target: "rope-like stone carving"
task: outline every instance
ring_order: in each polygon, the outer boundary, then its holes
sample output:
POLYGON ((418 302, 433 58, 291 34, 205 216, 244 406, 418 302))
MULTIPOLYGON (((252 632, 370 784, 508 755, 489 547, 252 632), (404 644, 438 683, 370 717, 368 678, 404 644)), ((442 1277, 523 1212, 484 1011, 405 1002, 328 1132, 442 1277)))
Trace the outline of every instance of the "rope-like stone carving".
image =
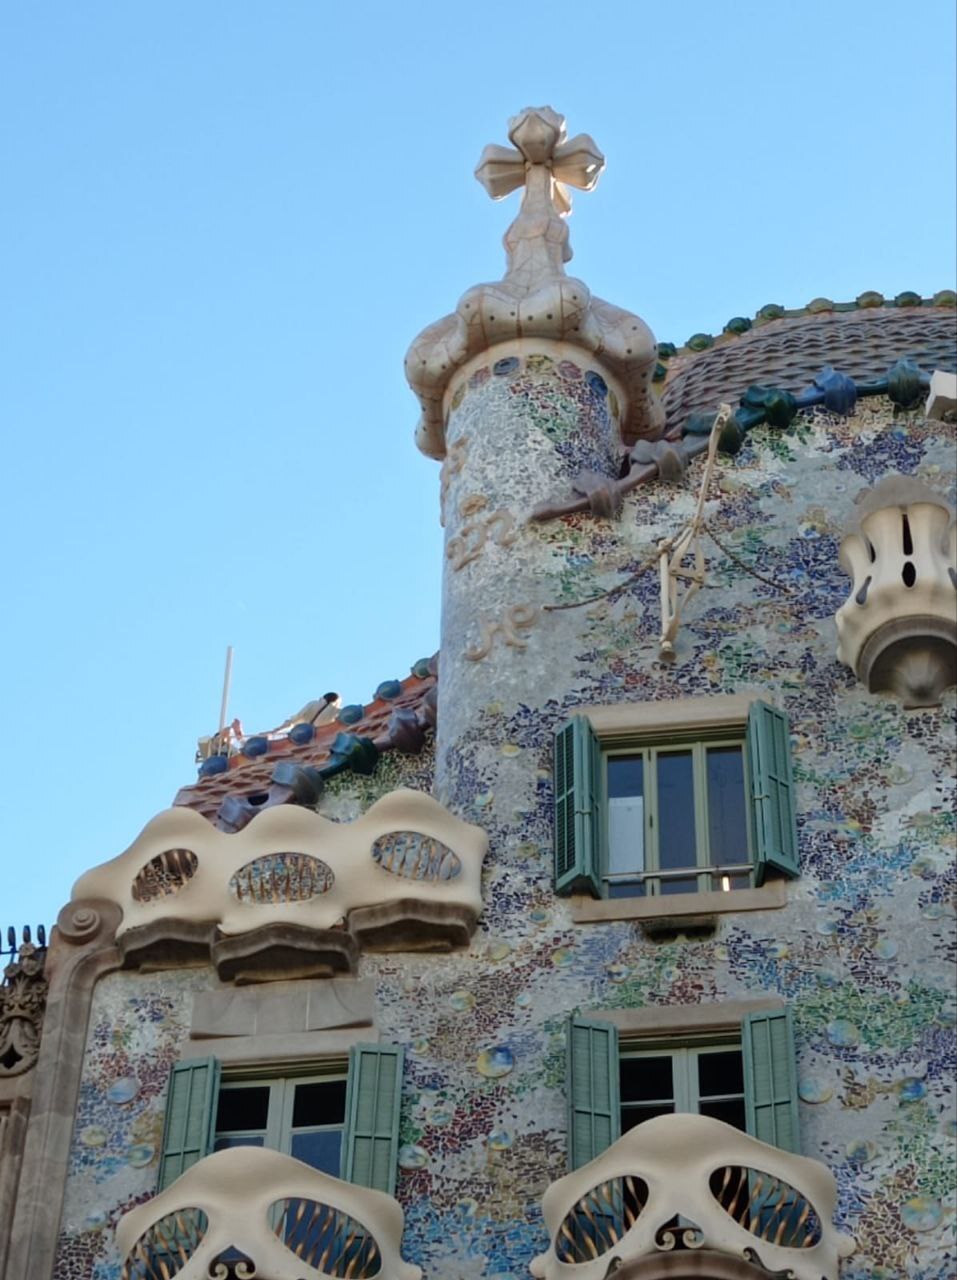
POLYGON ((522 650, 527 647, 528 641, 522 633, 531 630, 539 619, 541 611, 533 604, 518 604, 506 610, 500 619, 483 618, 480 623, 480 641, 474 646, 465 650, 464 657, 469 661, 476 662, 485 659, 491 651, 496 636, 500 636, 506 646, 522 650))

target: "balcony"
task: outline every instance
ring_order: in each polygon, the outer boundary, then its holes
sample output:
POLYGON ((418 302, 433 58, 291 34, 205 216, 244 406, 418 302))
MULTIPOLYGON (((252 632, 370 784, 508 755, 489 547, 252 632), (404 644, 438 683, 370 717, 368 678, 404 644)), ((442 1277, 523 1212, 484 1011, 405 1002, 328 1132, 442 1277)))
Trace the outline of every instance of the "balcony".
POLYGON ((714 1119, 694 1114, 658 1116, 632 1129, 592 1162, 551 1184, 542 1204, 552 1246, 532 1262, 531 1273, 540 1280, 643 1280, 706 1278, 710 1280, 760 1280, 771 1275, 791 1276, 794 1280, 837 1280, 840 1259, 853 1252, 853 1241, 832 1227, 837 1185, 825 1165, 768 1145, 714 1119))
POLYGON ((128 1212, 117 1225, 117 1240, 124 1263, 120 1280, 202 1280, 236 1280, 254 1276, 274 1280, 422 1280, 421 1268, 403 1261, 400 1254, 404 1217, 400 1206, 390 1195, 344 1182, 278 1152, 255 1147, 236 1147, 212 1154, 196 1163, 161 1194, 128 1212))
POLYGON ((858 498, 856 520, 840 545, 840 563, 853 581, 849 597, 835 615, 839 639, 838 656, 872 692, 890 692, 900 697, 905 708, 937 706, 942 692, 957 680, 957 529, 949 503, 911 476, 890 475, 858 498))
POLYGON ((431 797, 407 789, 385 795, 352 823, 336 823, 298 805, 263 809, 243 830, 227 835, 190 808, 175 807, 156 816, 122 855, 84 874, 73 888, 73 902, 104 898, 117 904, 123 913, 116 940, 128 967, 158 968, 177 963, 211 960, 222 980, 254 981, 355 971, 359 951, 445 951, 467 945, 482 908, 481 871, 487 844, 485 832, 454 817, 431 797))

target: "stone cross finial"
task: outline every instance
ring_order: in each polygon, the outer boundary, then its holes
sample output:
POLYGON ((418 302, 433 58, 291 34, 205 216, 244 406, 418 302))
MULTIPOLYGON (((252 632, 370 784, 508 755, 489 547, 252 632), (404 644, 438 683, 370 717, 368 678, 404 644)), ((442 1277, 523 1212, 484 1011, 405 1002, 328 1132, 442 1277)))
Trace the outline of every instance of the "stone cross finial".
POLYGON ((416 438, 422 451, 438 459, 445 456, 443 397, 459 370, 477 355, 516 341, 539 339, 572 345, 590 354, 617 382, 622 395, 621 430, 625 443, 660 436, 665 416, 650 386, 657 353, 653 333, 637 316, 591 295, 584 281, 565 275, 564 265, 571 257, 565 216, 571 208, 565 185, 590 190, 604 168, 604 158, 591 137, 582 134, 566 141, 564 118, 550 107, 527 108, 510 121, 509 138, 513 147, 486 146, 475 175, 495 200, 525 186, 520 212, 504 236, 508 267, 502 281, 475 285, 462 296, 454 312, 426 328, 412 344, 406 358, 406 375, 423 408, 416 438))
POLYGON ((586 191, 594 188, 605 165, 604 157, 590 136, 582 134, 566 141, 565 119, 548 106, 539 108, 527 108, 509 121, 509 135, 513 148, 491 144, 485 147, 474 174, 493 199, 501 199, 520 187, 525 187, 520 214, 504 236, 508 260, 506 279, 529 285, 536 279, 563 273, 563 264, 572 258, 567 227, 562 219, 572 208, 566 188, 567 184, 586 191))

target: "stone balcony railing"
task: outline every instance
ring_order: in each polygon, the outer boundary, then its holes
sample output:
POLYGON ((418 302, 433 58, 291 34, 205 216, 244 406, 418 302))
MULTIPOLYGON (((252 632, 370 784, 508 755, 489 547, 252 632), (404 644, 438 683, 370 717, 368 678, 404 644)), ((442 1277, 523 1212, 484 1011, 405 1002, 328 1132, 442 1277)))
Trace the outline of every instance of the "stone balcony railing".
POLYGON ((237 1147, 214 1153, 195 1164, 158 1196, 126 1213, 117 1226, 117 1240, 124 1262, 121 1280, 209 1280, 209 1276, 229 1280, 255 1276, 273 1280, 422 1280, 421 1268, 403 1261, 400 1253, 404 1219, 401 1207, 392 1196, 339 1180, 279 1152, 253 1147, 237 1147))
POLYGON ((714 1119, 688 1113, 656 1117, 629 1131, 595 1160, 550 1185, 543 1199, 544 1214, 551 1241, 550 1249, 532 1262, 531 1273, 541 1280, 657 1280, 661 1277, 714 1277, 718 1280, 757 1280, 774 1274, 797 1280, 837 1280, 840 1259, 853 1252, 853 1241, 832 1227, 837 1185, 825 1165, 768 1145, 714 1119))
POLYGON ((174 808, 157 815, 122 855, 84 874, 73 888, 73 903, 104 898, 117 904, 123 912, 116 939, 128 966, 160 967, 179 960, 211 958, 221 979, 254 980, 270 977, 318 976, 354 970, 360 950, 444 950, 467 944, 482 909, 481 869, 488 842, 484 830, 455 818, 431 797, 408 789, 386 794, 353 823, 336 823, 298 805, 265 809, 238 833, 225 834, 190 808, 174 808))

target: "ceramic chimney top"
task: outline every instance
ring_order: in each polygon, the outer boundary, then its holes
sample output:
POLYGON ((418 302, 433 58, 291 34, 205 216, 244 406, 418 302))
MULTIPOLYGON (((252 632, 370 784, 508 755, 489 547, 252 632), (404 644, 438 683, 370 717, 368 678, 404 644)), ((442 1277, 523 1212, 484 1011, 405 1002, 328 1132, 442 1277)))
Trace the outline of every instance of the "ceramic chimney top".
POLYGON ((417 445, 430 457, 444 457, 445 396, 458 371, 475 356, 494 347, 521 339, 537 338, 570 342, 597 357, 619 379, 628 400, 623 408, 622 433, 626 442, 659 436, 665 419, 650 384, 657 356, 654 335, 640 318, 592 295, 583 281, 566 275, 564 266, 572 257, 566 218, 571 208, 568 186, 591 191, 604 168, 604 156, 588 134, 567 138, 564 118, 550 107, 526 108, 509 122, 510 146, 488 145, 484 150, 474 173, 493 199, 500 199, 523 187, 520 212, 505 234, 506 272, 502 281, 476 285, 463 294, 454 312, 424 329, 410 347, 405 364, 407 379, 420 400, 422 414, 417 431, 417 445))

